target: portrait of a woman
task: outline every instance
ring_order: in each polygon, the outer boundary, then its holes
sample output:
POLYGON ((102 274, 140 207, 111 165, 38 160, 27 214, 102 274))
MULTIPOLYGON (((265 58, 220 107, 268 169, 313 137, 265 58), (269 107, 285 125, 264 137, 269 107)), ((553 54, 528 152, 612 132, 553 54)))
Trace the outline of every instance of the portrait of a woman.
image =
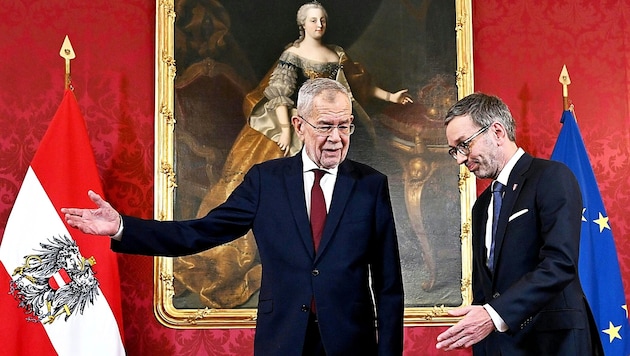
MULTIPOLYGON (((448 83, 448 73, 442 68, 454 67, 455 45, 446 53, 436 53, 444 43, 427 37, 434 30, 432 13, 443 11, 444 6, 425 0, 418 6, 404 0, 394 6, 385 1, 368 5, 330 3, 332 19, 322 3, 315 1, 300 5, 293 21, 286 21, 296 35, 266 66, 260 59, 275 35, 248 25, 242 12, 230 11, 236 4, 207 0, 178 0, 177 4, 176 41, 179 46, 178 58, 186 58, 186 67, 176 80, 176 100, 181 117, 177 128, 180 152, 185 153, 178 163, 179 218, 202 216, 226 199, 252 165, 267 160, 299 153, 301 144, 288 122, 295 113, 296 92, 308 78, 325 77, 337 80, 349 89, 353 98, 353 114, 356 127, 349 157, 375 166, 389 176, 394 201, 396 222, 402 253, 406 293, 411 297, 405 303, 416 307, 434 298, 431 294, 448 295, 454 306, 459 303, 459 250, 456 239, 441 247, 437 245, 443 234, 457 234, 459 213, 456 174, 445 153, 442 166, 439 149, 442 126, 436 111, 456 98, 454 80, 448 83), (186 160, 198 153, 203 156, 203 175, 192 184, 184 183, 187 168, 196 167, 186 160), (344 20, 363 10, 365 21, 349 29, 337 29, 333 24, 353 24, 344 20), (448 263, 454 279, 445 283, 439 275, 438 257, 448 263), (446 193, 440 189, 445 180, 439 176, 451 169, 453 190, 446 193), (440 56, 449 57, 448 63, 436 63, 424 67, 409 63, 416 61, 430 63, 440 56), (392 37, 375 47, 372 33, 388 34, 392 37), (427 206, 437 210, 453 210, 453 215, 446 217, 430 213, 427 206), (420 33, 418 44, 402 40, 409 33, 420 33), (201 101, 212 107, 201 113, 191 110, 201 101), (334 44, 326 42, 329 33, 344 43, 334 44), (383 48, 405 48, 405 55, 383 48), (392 10, 400 11, 401 19, 391 18, 392 10), (217 94, 216 87, 236 95, 217 94), (454 248, 453 254, 445 257, 444 251, 454 248), (358 61, 349 55, 356 52, 358 61)), ((173 263, 175 282, 174 305, 180 308, 240 308, 255 307, 256 295, 260 285, 261 269, 254 238, 251 233, 233 242, 195 255, 175 259, 173 263)), ((267 18, 263 12, 275 13, 267 4, 254 6, 252 18, 267 18)), ((285 29, 279 38, 292 35, 285 29)), ((271 26, 280 27, 277 20, 271 26)))

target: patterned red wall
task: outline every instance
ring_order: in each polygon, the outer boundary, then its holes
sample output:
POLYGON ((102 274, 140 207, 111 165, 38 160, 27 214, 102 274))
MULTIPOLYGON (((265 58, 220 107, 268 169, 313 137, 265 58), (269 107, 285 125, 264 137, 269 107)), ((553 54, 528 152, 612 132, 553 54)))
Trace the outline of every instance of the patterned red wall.
MULTIPOLYGON (((76 95, 85 117, 108 199, 124 213, 148 218, 152 216, 153 198, 154 42, 155 0, 63 0, 14 0, 0 6, 1 53, 0 91, 0 235, 4 226, 27 167, 62 97, 64 62, 58 54, 65 35, 69 36, 78 57, 71 62, 76 95)), ((623 219, 630 211, 630 195, 628 191, 628 148, 630 141, 628 120, 628 89, 627 23, 630 0, 610 1, 587 0, 575 1, 515 1, 486 0, 473 3, 475 89, 502 96, 512 109, 518 124, 518 140, 525 149, 536 155, 548 158, 560 128, 561 92, 558 77, 563 64, 567 65, 573 84, 568 88, 609 215, 617 245, 626 287, 630 282, 630 254, 627 250, 630 222, 623 219)), ((152 312, 152 258, 120 255, 121 277, 124 299, 126 345, 130 355, 252 355, 253 330, 172 330, 158 324, 152 312)), ((444 327, 407 328, 405 335, 405 355, 438 355, 434 350, 435 338, 444 327)))

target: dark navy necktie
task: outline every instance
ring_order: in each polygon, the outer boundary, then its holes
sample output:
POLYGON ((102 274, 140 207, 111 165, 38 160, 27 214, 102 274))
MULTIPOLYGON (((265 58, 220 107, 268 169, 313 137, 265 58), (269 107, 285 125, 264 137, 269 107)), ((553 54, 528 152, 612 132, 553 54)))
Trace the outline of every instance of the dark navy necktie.
POLYGON ((315 251, 317 251, 321 238, 326 219, 327 212, 323 192, 320 183, 321 179, 326 172, 322 170, 316 169, 314 171, 315 178, 311 192, 311 209, 310 216, 311 230, 315 251))
POLYGON ((502 194, 505 186, 501 182, 495 181, 492 186, 493 200, 493 207, 492 230, 492 237, 489 255, 487 262, 487 266, 492 274, 494 271, 494 254, 496 234, 499 216, 502 204, 502 194))

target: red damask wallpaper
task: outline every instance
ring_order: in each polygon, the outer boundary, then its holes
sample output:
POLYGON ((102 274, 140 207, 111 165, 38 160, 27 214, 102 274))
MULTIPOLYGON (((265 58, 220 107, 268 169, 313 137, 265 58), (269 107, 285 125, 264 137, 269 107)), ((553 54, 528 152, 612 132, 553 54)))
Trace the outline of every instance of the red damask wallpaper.
MULTIPOLYGON (((153 215, 154 53, 155 0, 99 0, 89 1, 13 0, 0 7, 1 60, 0 83, 0 229, 1 234, 29 163, 62 97, 64 64, 59 52, 65 35, 69 36, 77 56, 71 63, 76 96, 85 117, 108 200, 123 213, 148 218, 153 215)), ((525 149, 538 156, 549 157, 559 131, 562 102, 558 77, 563 64, 567 65, 572 81, 568 91, 576 109, 576 114, 610 218, 627 291, 630 281, 629 222, 624 218, 630 211, 628 147, 630 143, 628 69, 628 24, 630 0, 516 1, 484 0, 473 3, 475 89, 502 96, 511 108, 518 124, 518 140, 525 149)), ((154 319, 152 307, 152 258, 120 255, 126 345, 129 355, 252 355, 254 330, 174 330, 163 327, 154 319)), ((435 338, 444 327, 407 328, 405 335, 405 355, 443 355, 434 350, 435 338)), ((469 350, 451 354, 468 355, 469 350)))

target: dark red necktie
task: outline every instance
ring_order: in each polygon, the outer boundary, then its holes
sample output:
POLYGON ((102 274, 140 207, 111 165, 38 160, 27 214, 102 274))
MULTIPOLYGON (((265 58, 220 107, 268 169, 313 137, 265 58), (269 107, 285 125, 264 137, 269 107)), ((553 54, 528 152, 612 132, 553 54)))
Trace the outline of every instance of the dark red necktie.
POLYGON ((326 205, 322 189, 320 184, 320 180, 326 172, 322 170, 317 169, 313 170, 315 178, 311 192, 311 206, 310 219, 312 236, 315 249, 317 251, 321 238, 327 215, 326 205))

